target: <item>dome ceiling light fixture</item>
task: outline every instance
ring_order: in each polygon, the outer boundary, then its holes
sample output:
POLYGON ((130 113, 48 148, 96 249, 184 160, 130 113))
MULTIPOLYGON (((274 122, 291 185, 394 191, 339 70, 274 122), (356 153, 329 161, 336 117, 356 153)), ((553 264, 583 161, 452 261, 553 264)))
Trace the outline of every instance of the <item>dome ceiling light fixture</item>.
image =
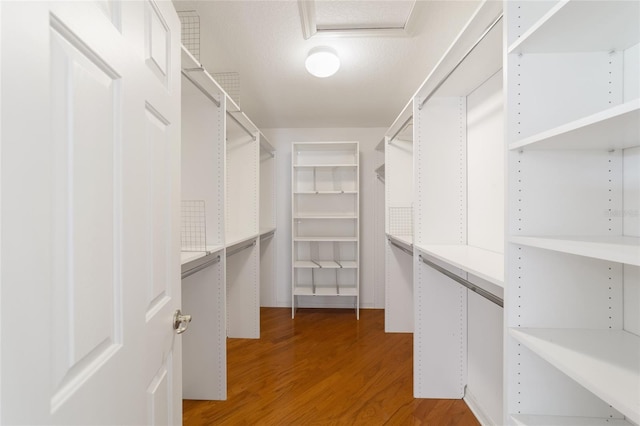
POLYGON ((328 77, 336 73, 340 67, 340 60, 333 48, 321 46, 323 47, 316 47, 310 50, 305 62, 305 66, 308 72, 313 75, 320 78, 328 77))

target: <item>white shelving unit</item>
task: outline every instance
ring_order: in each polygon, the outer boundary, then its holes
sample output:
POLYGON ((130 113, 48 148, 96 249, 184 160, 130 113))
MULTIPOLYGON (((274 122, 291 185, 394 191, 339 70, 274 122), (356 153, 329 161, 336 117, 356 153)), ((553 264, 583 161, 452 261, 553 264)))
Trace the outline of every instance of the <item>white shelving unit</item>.
MULTIPOLYGON (((183 251, 181 256, 182 270, 182 310, 195 318, 182 338, 183 354, 183 399, 226 400, 227 379, 226 372, 226 337, 225 301, 226 297, 224 244, 225 240, 224 208, 225 96, 223 90, 211 81, 206 91, 199 89, 188 74, 182 77, 181 193, 184 200, 202 200, 206 212, 203 230, 194 230, 200 232, 206 230, 202 239, 205 243, 202 251, 183 251)), ((193 68, 196 62, 183 46, 182 55, 183 68, 193 68)))
POLYGON ((508 178, 507 292, 506 335, 507 387, 505 423, 521 425, 554 424, 562 425, 640 424, 640 167, 640 25, 640 4, 636 1, 565 1, 553 3, 507 2, 506 9, 508 45, 506 59, 508 178))
MULTIPOLYGON (((421 398, 463 398, 482 424, 501 424, 503 420, 503 313, 502 303, 504 282, 504 130, 502 65, 503 39, 502 3, 487 1, 481 3, 468 23, 414 96, 412 105, 414 176, 413 184, 414 222, 413 238, 414 258, 414 396, 421 398)), ((392 178, 387 170, 387 186, 392 178)))
POLYGON ((292 318, 302 297, 316 298, 321 296, 346 297, 353 299, 357 318, 359 318, 359 150, 357 142, 318 142, 314 143, 294 143, 292 154, 292 318))
POLYGON ((414 136, 412 102, 409 102, 386 133, 384 141, 385 165, 385 231, 387 237, 385 243, 385 332, 414 332, 413 296, 413 191, 414 187, 413 164, 413 142, 414 136))
POLYGON ((183 340, 183 397, 187 399, 226 400, 226 337, 259 338, 260 279, 274 274, 275 252, 266 241, 264 250, 260 242, 275 232, 275 201, 274 150, 251 121, 193 56, 183 46, 182 51, 182 198, 201 207, 203 218, 183 228, 183 232, 198 232, 196 250, 193 245, 182 248, 182 309, 194 318, 183 340), (269 153, 268 158, 258 152, 269 153), (261 201, 265 209, 258 209, 261 201))

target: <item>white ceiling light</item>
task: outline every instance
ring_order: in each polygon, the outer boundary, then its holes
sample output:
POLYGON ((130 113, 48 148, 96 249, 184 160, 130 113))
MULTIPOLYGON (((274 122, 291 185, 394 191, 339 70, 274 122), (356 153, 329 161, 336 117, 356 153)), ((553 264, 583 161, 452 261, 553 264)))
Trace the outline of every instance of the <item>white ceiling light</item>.
POLYGON ((308 72, 313 75, 321 78, 328 77, 336 73, 340 66, 340 61, 335 51, 328 47, 316 47, 310 51, 305 62, 305 66, 308 72))

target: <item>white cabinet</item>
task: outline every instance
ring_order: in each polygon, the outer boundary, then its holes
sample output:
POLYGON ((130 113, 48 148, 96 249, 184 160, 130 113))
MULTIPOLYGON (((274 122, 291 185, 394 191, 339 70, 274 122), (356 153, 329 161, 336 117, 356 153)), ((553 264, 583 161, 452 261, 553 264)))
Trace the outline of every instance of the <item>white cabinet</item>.
MULTIPOLYGON (((503 38, 502 3, 488 1, 481 4, 469 22, 413 98, 413 142, 414 176, 413 184, 414 222, 413 238, 414 250, 414 396, 425 398, 463 398, 483 424, 501 424, 503 416, 503 331, 504 169, 504 134, 502 52, 503 38)), ((391 179, 387 170, 387 185, 391 179)))
POLYGON ((640 203, 640 59, 640 3, 635 1, 506 2, 507 41, 506 63, 508 175, 507 294, 506 370, 508 391, 505 423, 513 424, 640 424, 640 203))
POLYGON ((326 296, 353 298, 357 317, 359 318, 359 151, 357 142, 318 142, 314 143, 294 143, 292 155, 292 316, 294 316, 299 298, 326 296))

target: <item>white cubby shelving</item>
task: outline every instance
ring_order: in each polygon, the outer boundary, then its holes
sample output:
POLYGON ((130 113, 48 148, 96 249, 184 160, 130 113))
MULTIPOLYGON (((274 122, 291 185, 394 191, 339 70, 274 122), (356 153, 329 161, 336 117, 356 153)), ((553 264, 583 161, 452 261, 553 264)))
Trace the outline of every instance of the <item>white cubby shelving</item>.
POLYGON ((346 296, 353 298, 357 319, 359 316, 359 151, 357 142, 307 142, 293 144, 292 163, 292 317, 294 317, 300 297, 317 296, 346 296))
POLYGON ((261 135, 260 144, 260 175, 259 179, 260 193, 259 205, 260 253, 260 306, 276 306, 276 245, 274 237, 276 228, 276 151, 265 137, 261 135))
POLYGON ((385 243, 385 332, 413 332, 414 327, 413 300, 413 195, 413 130, 412 102, 409 102, 385 134, 384 143, 385 162, 384 167, 385 197, 385 232, 387 237, 385 243))
POLYGON ((505 423, 520 425, 556 424, 561 425, 640 424, 640 413, 640 195, 640 49, 639 1, 563 1, 559 2, 506 2, 508 48, 505 54, 506 75, 508 182, 506 269, 507 280, 505 353, 507 386, 505 423))
MULTIPOLYGON (((413 205, 413 288, 415 327, 414 332, 414 396, 420 398, 463 398, 482 424, 501 424, 503 420, 503 314, 502 301, 504 290, 504 195, 505 156, 503 98, 503 31, 502 6, 500 2, 485 1, 480 4, 467 24, 412 99, 413 151, 413 195, 409 200, 413 205)), ((387 187, 392 179, 387 157, 387 187)))

